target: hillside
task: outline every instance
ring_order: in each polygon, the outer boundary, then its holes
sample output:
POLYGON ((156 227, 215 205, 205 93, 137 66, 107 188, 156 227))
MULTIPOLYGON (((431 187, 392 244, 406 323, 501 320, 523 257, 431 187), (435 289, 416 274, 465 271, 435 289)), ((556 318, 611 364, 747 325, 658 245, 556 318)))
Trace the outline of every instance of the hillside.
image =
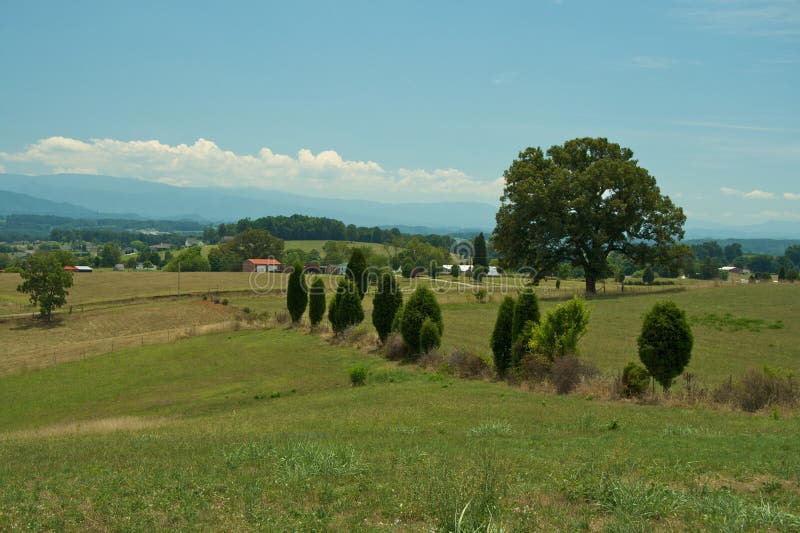
MULTIPOLYGON (((62 217, 81 218, 93 218, 99 216, 97 212, 91 210, 83 207, 64 202, 46 200, 25 194, 17 193, 4 190, 0 190, 0 216, 6 216, 12 214, 47 215, 62 217)), ((0 186, 4 184, 0 179, 0 186)))

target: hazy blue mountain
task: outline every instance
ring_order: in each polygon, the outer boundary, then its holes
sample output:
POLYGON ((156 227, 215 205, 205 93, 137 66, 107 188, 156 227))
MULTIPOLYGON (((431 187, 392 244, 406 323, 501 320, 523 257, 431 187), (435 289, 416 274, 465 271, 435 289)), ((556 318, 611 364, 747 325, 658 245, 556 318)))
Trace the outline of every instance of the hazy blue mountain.
POLYGON ((98 214, 86 208, 63 202, 56 202, 39 198, 24 194, 0 190, 0 216, 15 214, 47 215, 76 218, 95 218, 98 214))
POLYGON ((727 225, 706 221, 688 221, 686 227, 686 239, 695 240, 746 239, 800 239, 800 223, 785 221, 769 221, 762 223, 750 225, 727 225))
POLYGON ((252 188, 235 189, 180 187, 131 179, 105 176, 64 174, 43 176, 27 176, 0 174, 0 188, 58 202, 68 202, 95 211, 112 214, 126 214, 135 213, 141 217, 163 219, 192 219, 212 222, 237 220, 246 217, 255 218, 263 216, 301 214, 330 217, 352 224, 366 226, 394 226, 398 225, 439 228, 493 227, 496 206, 475 202, 451 202, 394 204, 359 200, 334 200, 252 188))

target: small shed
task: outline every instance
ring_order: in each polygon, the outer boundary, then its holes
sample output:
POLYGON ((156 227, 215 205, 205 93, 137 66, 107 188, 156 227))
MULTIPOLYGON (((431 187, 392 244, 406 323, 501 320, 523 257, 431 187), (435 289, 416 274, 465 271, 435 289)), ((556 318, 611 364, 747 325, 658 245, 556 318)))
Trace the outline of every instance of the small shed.
POLYGON ((83 273, 90 273, 94 271, 91 267, 83 265, 79 265, 74 267, 76 272, 83 273))
POLYGON ((243 272, 276 272, 280 271, 281 263, 275 259, 271 258, 266 259, 254 258, 243 261, 243 272))

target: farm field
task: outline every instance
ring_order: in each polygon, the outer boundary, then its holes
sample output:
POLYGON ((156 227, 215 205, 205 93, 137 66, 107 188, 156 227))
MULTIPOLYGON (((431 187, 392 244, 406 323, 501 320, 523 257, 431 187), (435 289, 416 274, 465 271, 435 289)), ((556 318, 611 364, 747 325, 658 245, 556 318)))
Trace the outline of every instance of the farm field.
POLYGON ((472 530, 489 526, 505 530, 796 530, 800 525, 800 419, 694 409, 679 409, 525 392, 500 383, 458 380, 386 362, 377 357, 327 343, 300 330, 278 328, 189 338, 168 345, 139 347, 0 379, 0 529, 65 530, 336 530, 369 531, 472 530), (350 387, 347 372, 354 363, 370 367, 366 387, 350 387))

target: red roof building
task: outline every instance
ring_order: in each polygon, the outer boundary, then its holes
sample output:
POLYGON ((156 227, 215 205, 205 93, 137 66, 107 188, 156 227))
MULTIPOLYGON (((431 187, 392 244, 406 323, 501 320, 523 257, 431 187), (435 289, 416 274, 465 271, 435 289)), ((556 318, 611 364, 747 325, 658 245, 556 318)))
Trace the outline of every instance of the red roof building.
POLYGON ((268 259, 261 259, 255 258, 253 259, 248 259, 243 262, 243 272, 276 272, 280 271, 281 263, 275 259, 270 258, 268 259))

